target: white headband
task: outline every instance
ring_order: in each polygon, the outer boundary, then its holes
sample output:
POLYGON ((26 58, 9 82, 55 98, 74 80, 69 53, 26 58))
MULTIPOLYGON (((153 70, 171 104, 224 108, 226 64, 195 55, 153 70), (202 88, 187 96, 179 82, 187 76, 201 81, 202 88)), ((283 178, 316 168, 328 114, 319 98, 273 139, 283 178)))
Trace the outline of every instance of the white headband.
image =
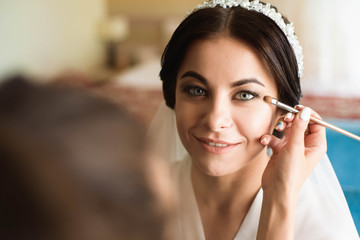
POLYGON ((280 28, 283 31, 292 47, 296 57, 298 66, 298 76, 301 77, 303 70, 303 57, 302 48, 300 45, 294 30, 293 23, 286 24, 282 17, 281 13, 277 12, 275 8, 272 8, 269 3, 265 4, 260 3, 259 0, 252 0, 254 1, 246 0, 210 0, 204 2, 196 7, 190 13, 194 12, 201 9, 208 8, 213 8, 217 6, 220 6, 224 8, 239 7, 239 6, 246 9, 255 11, 263 14, 272 19, 280 28))

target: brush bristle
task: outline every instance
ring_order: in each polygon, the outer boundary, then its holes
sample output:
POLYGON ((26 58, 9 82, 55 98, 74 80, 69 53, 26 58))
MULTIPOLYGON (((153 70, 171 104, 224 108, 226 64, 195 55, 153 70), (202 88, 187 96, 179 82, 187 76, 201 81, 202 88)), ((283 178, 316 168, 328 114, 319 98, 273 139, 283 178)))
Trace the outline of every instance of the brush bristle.
POLYGON ((263 98, 265 102, 270 103, 272 103, 273 98, 269 96, 266 96, 263 98))

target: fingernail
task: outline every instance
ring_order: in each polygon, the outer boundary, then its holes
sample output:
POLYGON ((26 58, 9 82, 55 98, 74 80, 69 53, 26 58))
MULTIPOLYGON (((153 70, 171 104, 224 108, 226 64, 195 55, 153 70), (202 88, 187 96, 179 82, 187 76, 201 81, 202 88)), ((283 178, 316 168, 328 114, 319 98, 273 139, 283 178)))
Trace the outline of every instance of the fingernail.
POLYGON ((274 128, 272 135, 280 139, 282 139, 284 136, 284 131, 279 131, 275 129, 274 128))
POLYGON ((290 120, 292 117, 292 113, 290 112, 286 114, 284 118, 286 120, 290 120))
POLYGON ((282 120, 278 122, 275 128, 276 130, 281 131, 282 131, 284 127, 284 123, 282 120))
POLYGON ((267 145, 267 138, 265 137, 261 139, 261 144, 266 145, 267 145))
POLYGON ((307 107, 306 107, 302 109, 300 113, 300 118, 305 121, 308 121, 310 118, 311 113, 311 109, 307 107))

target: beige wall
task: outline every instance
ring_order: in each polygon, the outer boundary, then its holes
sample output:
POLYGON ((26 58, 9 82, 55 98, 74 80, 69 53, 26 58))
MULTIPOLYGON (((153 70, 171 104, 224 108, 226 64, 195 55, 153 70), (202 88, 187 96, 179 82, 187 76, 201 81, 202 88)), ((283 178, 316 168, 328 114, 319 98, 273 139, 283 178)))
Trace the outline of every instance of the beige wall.
MULTIPOLYGON (((129 37, 123 46, 130 52, 140 52, 142 56, 141 48, 152 48, 155 53, 160 54, 168 41, 174 29, 185 16, 187 12, 199 4, 203 2, 203 0, 107 0, 107 11, 110 16, 123 15, 128 17, 129 23, 131 28, 129 37)), ((273 0, 269 2, 276 4, 280 9, 288 9, 288 4, 291 4, 292 0, 287 1, 281 0, 273 0)))
POLYGON ((0 0, 0 76, 12 71, 19 69, 30 74, 42 77, 49 77, 67 69, 74 69, 80 71, 87 71, 92 68, 99 65, 102 61, 103 50, 101 44, 98 39, 98 31, 97 26, 104 17, 106 13, 106 0, 0 0))
POLYGON ((108 0, 108 9, 109 13, 118 13, 120 12, 124 14, 142 16, 174 16, 172 15, 184 16, 188 10, 192 9, 195 6, 199 4, 203 0, 142 0, 108 0))
POLYGON ((187 12, 203 1, 201 0, 124 0, 107 0, 107 11, 110 16, 121 15, 128 17, 130 28, 130 33, 126 42, 121 45, 123 47, 137 58, 142 58, 147 55, 160 55, 175 28, 185 16, 187 12))

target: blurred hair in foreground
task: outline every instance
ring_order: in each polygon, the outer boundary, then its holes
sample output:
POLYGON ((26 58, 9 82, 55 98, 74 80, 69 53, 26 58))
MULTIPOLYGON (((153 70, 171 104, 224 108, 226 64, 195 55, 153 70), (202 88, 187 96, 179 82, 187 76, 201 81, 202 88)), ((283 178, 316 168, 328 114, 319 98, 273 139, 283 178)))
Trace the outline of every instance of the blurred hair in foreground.
POLYGON ((116 105, 78 90, 46 85, 36 85, 21 77, 15 77, 4 81, 0 88, 0 174, 1 178, 0 217, 0 234, 3 239, 104 239, 171 239, 173 209, 172 192, 169 175, 163 162, 147 150, 143 129, 135 121, 116 105))

